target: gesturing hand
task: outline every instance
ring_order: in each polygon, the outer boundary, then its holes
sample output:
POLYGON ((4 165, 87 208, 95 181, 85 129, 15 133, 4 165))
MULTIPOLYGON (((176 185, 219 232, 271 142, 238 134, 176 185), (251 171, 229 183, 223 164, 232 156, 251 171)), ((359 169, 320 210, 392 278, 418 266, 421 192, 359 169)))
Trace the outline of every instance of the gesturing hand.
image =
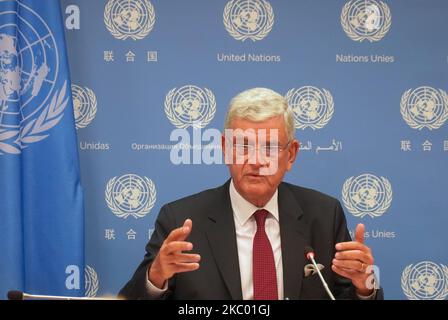
POLYGON ((373 291, 373 289, 368 287, 369 279, 372 272, 367 272, 366 269, 374 264, 374 259, 372 255, 371 249, 364 244, 364 234, 365 228, 363 224, 358 224, 355 233, 355 241, 345 242, 336 244, 337 253, 335 254, 335 258, 333 259, 332 270, 338 274, 351 280, 353 284, 356 288, 358 293, 365 296, 370 295, 373 291))
POLYGON ((152 284, 159 288, 163 287, 165 282, 177 273, 193 271, 199 269, 200 254, 195 254, 183 253, 183 251, 191 251, 193 248, 193 244, 189 242, 185 241, 191 232, 192 228, 192 220, 186 219, 182 227, 172 230, 163 243, 149 270, 148 277, 152 284))

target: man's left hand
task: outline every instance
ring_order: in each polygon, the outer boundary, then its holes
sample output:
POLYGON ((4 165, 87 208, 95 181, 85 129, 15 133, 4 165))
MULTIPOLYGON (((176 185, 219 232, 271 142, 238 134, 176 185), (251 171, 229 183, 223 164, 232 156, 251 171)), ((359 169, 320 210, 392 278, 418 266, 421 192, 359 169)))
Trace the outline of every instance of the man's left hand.
POLYGON ((337 252, 334 259, 333 258, 332 270, 338 274, 351 280, 356 289, 357 293, 360 295, 367 296, 373 293, 373 288, 369 288, 367 285, 372 272, 372 268, 369 268, 370 272, 366 271, 366 269, 374 264, 374 259, 370 248, 364 244, 364 234, 365 228, 363 224, 358 224, 355 233, 355 241, 345 242, 336 244, 336 248, 337 252))

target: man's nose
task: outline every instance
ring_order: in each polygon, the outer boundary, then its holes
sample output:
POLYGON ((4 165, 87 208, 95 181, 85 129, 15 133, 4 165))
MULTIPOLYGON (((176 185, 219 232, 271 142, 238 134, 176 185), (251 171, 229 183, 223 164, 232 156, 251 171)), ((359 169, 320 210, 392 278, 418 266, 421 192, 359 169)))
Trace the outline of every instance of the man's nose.
POLYGON ((260 175, 275 175, 278 169, 278 157, 272 157, 272 155, 268 156, 266 155, 266 151, 262 149, 260 153, 260 148, 257 148, 255 155, 253 165, 252 163, 253 169, 258 170, 258 171, 260 175))
POLYGON ((249 159, 249 163, 254 165, 258 167, 261 167, 269 165, 269 158, 266 154, 266 153, 265 149, 260 147, 261 146, 256 146, 258 147, 255 147, 250 158, 249 159))

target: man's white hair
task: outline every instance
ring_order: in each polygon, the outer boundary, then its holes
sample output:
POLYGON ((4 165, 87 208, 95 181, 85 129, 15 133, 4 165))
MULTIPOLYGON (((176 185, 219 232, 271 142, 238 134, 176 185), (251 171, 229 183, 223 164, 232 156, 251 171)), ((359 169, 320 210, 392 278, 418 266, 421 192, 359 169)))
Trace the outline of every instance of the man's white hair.
POLYGON ((295 135, 294 115, 285 98, 277 92, 267 88, 253 88, 240 93, 231 100, 227 113, 224 126, 225 130, 231 128, 232 120, 237 118, 244 119, 255 122, 261 122, 277 116, 283 115, 286 127, 286 132, 289 140, 294 139, 295 135))

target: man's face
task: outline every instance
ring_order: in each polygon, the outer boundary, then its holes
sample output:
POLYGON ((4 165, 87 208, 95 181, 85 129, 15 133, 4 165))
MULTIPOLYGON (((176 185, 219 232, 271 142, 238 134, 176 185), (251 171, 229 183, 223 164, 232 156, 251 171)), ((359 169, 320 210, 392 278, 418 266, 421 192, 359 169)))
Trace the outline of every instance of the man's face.
POLYGON ((232 156, 228 158, 230 163, 227 162, 236 190, 248 201, 259 207, 264 206, 270 199, 281 182, 286 172, 291 169, 297 155, 299 144, 297 140, 288 141, 285 122, 283 116, 277 116, 261 122, 254 122, 244 119, 239 118, 232 120, 231 127, 235 133, 233 137, 226 134, 222 139, 222 145, 225 157, 232 156), (243 149, 243 145, 248 145, 253 147, 243 149), (241 134, 241 132, 251 132, 255 134, 241 134), (278 152, 274 152, 278 146, 278 152))

